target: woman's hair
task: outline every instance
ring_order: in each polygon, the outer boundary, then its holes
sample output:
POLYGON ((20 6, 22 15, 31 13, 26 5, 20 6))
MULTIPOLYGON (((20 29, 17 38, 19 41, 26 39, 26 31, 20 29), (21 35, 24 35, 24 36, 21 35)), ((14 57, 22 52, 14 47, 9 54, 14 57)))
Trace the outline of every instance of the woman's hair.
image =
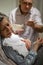
POLYGON ((5 16, 8 20, 9 19, 8 16, 0 12, 0 21, 1 23, 5 16))
MULTIPOLYGON (((9 20, 8 16, 0 12, 0 26, 1 24, 1 23, 5 17, 9 22, 9 20)), ((0 33, 1 31, 1 26, 0 28, 0 33)))

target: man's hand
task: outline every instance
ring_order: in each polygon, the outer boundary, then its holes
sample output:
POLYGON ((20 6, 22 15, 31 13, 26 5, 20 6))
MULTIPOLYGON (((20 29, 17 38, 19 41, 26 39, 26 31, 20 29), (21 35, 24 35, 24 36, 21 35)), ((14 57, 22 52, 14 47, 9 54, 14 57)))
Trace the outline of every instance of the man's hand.
POLYGON ((34 21, 29 21, 25 22, 25 25, 32 27, 34 27, 34 23, 35 25, 34 21))
POLYGON ((26 24, 25 25, 32 27, 35 31, 42 33, 43 31, 43 25, 38 25, 36 22, 32 21, 28 21, 24 23, 26 24))
POLYGON ((39 46, 43 44, 43 38, 38 38, 35 43, 37 43, 39 46))
POLYGON ((40 46, 43 45, 43 39, 42 38, 38 38, 34 43, 33 48, 36 52, 40 46))

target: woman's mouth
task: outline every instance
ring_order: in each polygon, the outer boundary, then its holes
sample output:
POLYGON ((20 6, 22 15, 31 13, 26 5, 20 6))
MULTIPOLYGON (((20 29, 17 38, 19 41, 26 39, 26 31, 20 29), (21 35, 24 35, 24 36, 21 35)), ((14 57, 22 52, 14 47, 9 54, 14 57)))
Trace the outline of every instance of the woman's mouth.
POLYGON ((9 38, 11 36, 11 32, 7 34, 9 38))

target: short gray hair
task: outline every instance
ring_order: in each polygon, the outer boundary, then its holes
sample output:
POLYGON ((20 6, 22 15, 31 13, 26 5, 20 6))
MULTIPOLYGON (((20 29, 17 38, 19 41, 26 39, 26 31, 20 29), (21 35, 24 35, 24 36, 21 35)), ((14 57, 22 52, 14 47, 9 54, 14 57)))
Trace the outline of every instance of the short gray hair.
POLYGON ((19 0, 19 4, 20 3, 24 0, 19 0))

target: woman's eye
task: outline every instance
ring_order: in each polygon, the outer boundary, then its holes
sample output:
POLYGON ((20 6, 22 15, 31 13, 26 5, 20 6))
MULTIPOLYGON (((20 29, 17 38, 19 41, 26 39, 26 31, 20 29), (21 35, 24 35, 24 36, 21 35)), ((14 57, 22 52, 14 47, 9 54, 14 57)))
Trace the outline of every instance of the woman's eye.
POLYGON ((9 24, 6 25, 9 26, 9 24))

